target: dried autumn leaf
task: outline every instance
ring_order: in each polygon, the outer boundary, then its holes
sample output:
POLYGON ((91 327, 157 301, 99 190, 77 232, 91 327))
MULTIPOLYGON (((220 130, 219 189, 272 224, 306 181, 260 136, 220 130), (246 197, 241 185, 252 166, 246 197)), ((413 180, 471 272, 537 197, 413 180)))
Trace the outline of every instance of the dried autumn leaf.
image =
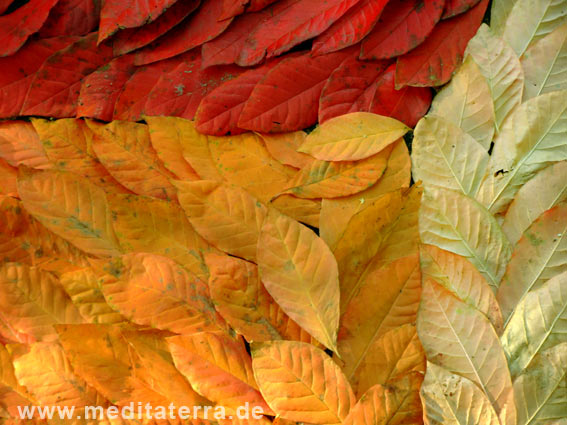
POLYGON ((389 0, 361 0, 352 7, 338 20, 314 40, 312 49, 313 55, 320 55, 336 51, 355 44, 362 40, 374 27, 389 0))
POLYGON ((175 199, 175 190, 169 180, 173 175, 161 165, 155 152, 151 146, 148 128, 142 124, 120 121, 115 121, 105 125, 91 121, 87 121, 89 128, 93 131, 95 138, 93 145, 93 149, 97 157, 113 177, 127 188, 138 194, 164 199, 175 199))
POLYGON ((443 11, 445 0, 434 0, 426 3, 414 0, 409 1, 395 0, 390 0, 384 9, 382 14, 374 29, 362 42, 360 59, 383 59, 398 56, 408 52, 423 42, 429 35, 439 20, 443 11))
POLYGON ((487 318, 477 310, 466 304, 442 286, 430 279, 424 283, 423 292, 417 323, 417 330, 429 362, 445 368, 452 373, 457 373, 474 382, 486 396, 498 415, 505 409, 512 389, 512 383, 503 349, 496 333, 487 318))
POLYGON ((269 414, 271 410, 262 397, 254 378, 251 360, 241 341, 232 339, 227 335, 219 335, 207 332, 201 332, 188 335, 170 337, 166 339, 170 351, 177 369, 187 377, 196 391, 214 402, 220 403, 234 409, 244 405, 244 401, 261 408, 263 412, 269 414))
POLYGON ((414 180, 421 181, 428 187, 435 187, 457 191, 469 196, 474 196, 477 192, 482 180, 490 157, 485 148, 472 137, 457 126, 445 119, 432 116, 427 116, 420 120, 415 130, 412 145, 412 160, 414 180))
POLYGON ((417 373, 410 373, 394 381, 387 386, 376 385, 369 389, 361 398, 356 405, 352 408, 344 422, 345 425, 349 425, 358 424, 363 425, 386 424, 420 423, 422 419, 422 409, 418 390, 423 380, 422 374, 417 373))
POLYGON ((10 355, 6 347, 2 344, 0 344, 0 394, 2 395, 2 399, 0 402, 0 410, 6 417, 6 413, 10 416, 16 417, 17 413, 17 407, 29 405, 33 403, 32 396, 27 392, 26 388, 19 384, 15 375, 14 369, 10 355))
POLYGON ((58 0, 33 0, 28 3, 21 6, 13 12, 0 17, 0 40, 2 40, 2 47, 0 50, 0 57, 8 56, 18 51, 32 34, 39 30, 48 17, 50 11, 56 4, 58 0))
POLYGON ((502 224, 502 228, 511 243, 515 245, 525 231, 539 216, 559 203, 567 200, 567 161, 562 161, 554 164, 542 170, 520 188, 507 211, 502 224))
POLYGON ((266 207, 241 188, 233 187, 212 181, 201 180, 194 182, 186 182, 178 181, 174 182, 178 191, 179 201, 195 230, 208 242, 227 253, 253 261, 257 259, 257 245, 261 228, 267 213, 266 207))
POLYGON ((100 3, 95 0, 59 0, 50 12, 48 18, 39 31, 40 37, 52 37, 70 35, 74 35, 83 36, 97 29, 100 18, 100 3))
POLYGON ((314 424, 326 425, 343 423, 355 402, 355 398, 348 382, 339 367, 321 350, 307 343, 287 341, 272 341, 274 342, 253 344, 252 351, 254 376, 266 401, 277 415, 281 418, 300 422, 304 421, 314 424))
POLYGON ((567 77, 564 72, 567 66, 567 25, 563 24, 546 36, 529 47, 521 59, 521 65, 524 71, 525 77, 525 90, 524 97, 527 99, 532 98, 547 92, 567 89, 567 77))
POLYGON ((309 155, 296 151, 305 141, 307 134, 303 131, 298 131, 296 132, 273 134, 260 134, 261 137, 270 155, 275 159, 285 165, 288 165, 299 169, 307 166, 313 163, 314 159, 309 155))
POLYGON ((430 114, 438 116, 454 124, 471 136, 487 151, 490 147, 494 133, 494 110, 489 85, 474 60, 470 56, 465 59, 463 64, 455 74, 451 82, 438 93, 431 105, 430 114))
POLYGON ((30 123, 22 121, 5 121, 0 124, 0 158, 4 159, 7 163, 14 167, 21 165, 39 169, 48 169, 52 167, 36 131, 30 123))
POLYGON ((253 133, 246 133, 241 135, 228 137, 208 137, 210 153, 220 175, 230 183, 242 187, 261 202, 266 202, 284 190, 290 184, 290 180, 296 170, 281 164, 271 157, 259 136, 253 133))
POLYGON ((4 263, 0 268, 0 302, 2 319, 17 333, 28 334, 35 340, 49 342, 57 339, 54 326, 61 323, 84 323, 83 319, 67 295, 63 290, 56 279, 51 273, 43 271, 38 268, 16 263, 4 263))
POLYGON ((567 223, 565 219, 567 212, 567 203, 561 203, 542 214, 524 233, 522 238, 516 244, 498 291, 498 298, 507 324, 516 306, 533 290, 538 288, 547 280, 567 270, 567 223))
POLYGON ((288 186, 284 193, 290 193, 298 197, 311 199, 318 198, 336 198, 359 193, 373 186, 383 174, 387 165, 387 161, 392 149, 390 145, 374 156, 358 161, 329 162, 317 160, 298 171, 294 178, 289 181, 288 186))
POLYGON ((479 203, 466 196, 450 190, 436 189, 427 189, 424 195, 420 215, 420 228, 421 240, 425 243, 435 245, 443 249, 465 257, 477 268, 494 290, 498 288, 501 279, 505 272, 505 268, 511 255, 511 247, 495 218, 479 203))
POLYGON ((126 192, 128 191, 113 178, 97 159, 92 148, 92 134, 83 120, 69 119, 63 119, 52 121, 40 119, 33 119, 32 124, 39 137, 46 155, 51 163, 58 169, 69 171, 87 178, 94 184, 102 187, 108 192, 126 192))
POLYGON ((352 7, 357 4, 359 0, 285 0, 276 4, 272 10, 270 16, 255 28, 247 38, 238 58, 237 63, 242 66, 250 66, 259 63, 264 57, 269 58, 283 53, 298 44, 323 32, 348 11, 352 7))
POLYGON ((556 418, 560 421, 565 418, 564 407, 567 402, 567 387, 566 383, 567 371, 567 343, 563 342, 543 352, 535 358, 531 366, 514 381, 514 390, 516 399, 521 407, 518 411, 518 424, 524 425, 531 424, 542 425, 556 418))
POLYGON ((497 333, 501 333, 503 326, 503 320, 500 306, 492 289, 477 269, 463 257, 440 249, 432 245, 421 245, 420 251, 423 280, 432 279, 452 292, 467 304, 483 313, 491 322, 497 333))
POLYGON ((565 4, 564 0, 551 0, 545 1, 523 0, 518 0, 511 9, 506 19, 502 34, 503 38, 510 44, 518 56, 522 56, 530 44, 540 39, 549 33, 555 28, 564 22, 565 10, 564 11, 565 4))
POLYGON ((101 289, 107 303, 134 323, 177 333, 188 333, 208 330, 217 332, 225 329, 224 323, 218 318, 209 298, 208 286, 196 276, 173 261, 165 257, 143 253, 127 254, 104 265, 104 271, 110 276, 102 282, 101 289))
POLYGON ((30 214, 52 232, 89 254, 102 257, 120 255, 120 248, 112 227, 112 222, 106 194, 102 188, 96 186, 86 179, 74 174, 58 171, 42 171, 26 170, 21 172, 18 178, 18 190, 25 208, 30 214))
POLYGON ((95 406, 106 402, 95 390, 75 375, 61 345, 56 342, 38 342, 28 346, 20 345, 11 348, 11 355, 14 368, 14 373, 20 384, 27 388, 30 393, 38 403, 43 405, 84 407, 88 405, 95 406))
POLYGON ((351 381, 356 383, 356 395, 360 397, 375 384, 386 385, 406 374, 413 372, 424 372, 426 364, 425 355, 416 331, 415 325, 409 323, 392 329, 381 335, 369 349, 366 359, 351 381))
POLYGON ((511 317, 501 338, 504 349, 508 358, 510 371, 513 377, 517 377, 530 366, 538 354, 564 341, 565 328, 567 323, 567 273, 564 272, 547 281, 541 287, 530 292, 517 305, 511 317))
MULTIPOLYGON (((510 46, 493 32, 491 28, 483 23, 474 37, 470 40, 465 53, 471 55, 485 78, 489 86, 494 106, 496 133, 498 133, 505 119, 515 107, 521 103, 524 83, 524 73, 518 57, 510 46)), ((502 1, 493 3, 506 3, 502 1)))
POLYGON ((420 391, 423 402, 427 420, 432 425, 444 424, 451 425, 471 425, 475 424, 500 425, 498 416, 487 396, 474 382, 467 378, 451 372, 433 363, 428 363, 424 381, 420 391))
POLYGON ((477 198, 492 214, 502 212, 511 201, 521 186, 529 180, 538 171, 554 162, 566 159, 561 141, 564 136, 567 119, 567 91, 550 92, 524 102, 513 111, 505 122, 495 142, 494 148, 485 177, 481 185, 477 198))
POLYGON ((331 119, 318 127, 307 136, 304 144, 298 150, 309 154, 320 160, 333 161, 351 161, 367 158, 381 151, 404 135, 409 129, 402 123, 394 119, 364 112, 356 112, 331 119))
POLYGON ((76 375, 84 380, 112 403, 122 406, 128 405, 131 401, 147 403, 154 406, 167 405, 168 403, 165 397, 155 391, 141 373, 134 373, 129 345, 122 335, 120 328, 108 325, 93 324, 73 325, 57 325, 57 333, 66 355, 76 375))
POLYGON ((202 134, 197 131, 193 122, 185 119, 174 117, 144 117, 148 124, 150 136, 152 144, 158 153, 167 168, 172 167, 171 171, 175 174, 180 174, 179 177, 186 180, 197 180, 202 179, 219 181, 223 180, 213 161, 211 153, 209 148, 208 137, 202 134), (188 169, 177 157, 175 165, 168 163, 169 161, 163 161, 166 147, 171 150, 176 152, 176 157, 180 153, 191 169, 188 169), (187 175, 193 176, 193 169, 199 178, 195 179, 187 179, 187 175))
POLYGON ((409 187, 411 177, 410 170, 411 163, 407 148, 403 140, 394 143, 384 174, 380 178, 377 183, 370 188, 356 194, 350 196, 332 199, 326 199, 322 200, 320 223, 320 235, 331 248, 334 248, 337 242, 342 236, 348 223, 352 216, 386 193, 409 187))
POLYGON ((400 88, 406 85, 415 86, 437 86, 442 85, 449 81, 453 73, 461 61, 468 42, 474 35, 480 25, 488 4, 488 0, 481 0, 477 5, 465 13, 438 23, 427 39, 419 46, 402 56, 398 57, 396 72, 396 87, 400 88))
POLYGON ((60 283, 86 322, 91 323, 109 324, 126 322, 126 320, 123 316, 108 305, 100 289, 98 280, 100 276, 91 267, 86 267, 75 270, 71 270, 64 273, 60 276, 60 283))
POLYGON ((247 341, 263 342, 278 339, 288 339, 309 342, 313 341, 311 337, 286 315, 265 289, 259 278, 257 266, 252 263, 237 258, 216 254, 207 254, 206 260, 209 271, 209 287, 211 294, 211 298, 217 310, 237 332, 243 335, 247 341))
POLYGON ((339 317, 339 290, 338 271, 335 259, 327 245, 309 229, 270 208, 263 223, 258 242, 258 263, 260 278, 270 294, 281 307, 286 314, 325 346, 336 351, 336 339, 339 317))
POLYGON ((170 31, 152 43, 137 52, 135 62, 136 65, 143 65, 169 58, 188 51, 205 43, 213 39, 220 34, 225 31, 233 19, 227 19, 220 21, 218 19, 222 11, 223 0, 211 0, 204 1, 199 9, 170 31))
POLYGON ((245 129, 266 133, 301 130, 317 122, 318 102, 322 90, 331 72, 344 61, 354 55, 354 47, 337 52, 317 57, 313 57, 308 53, 293 57, 286 58, 274 68, 256 85, 243 109, 238 122, 238 127, 245 129))

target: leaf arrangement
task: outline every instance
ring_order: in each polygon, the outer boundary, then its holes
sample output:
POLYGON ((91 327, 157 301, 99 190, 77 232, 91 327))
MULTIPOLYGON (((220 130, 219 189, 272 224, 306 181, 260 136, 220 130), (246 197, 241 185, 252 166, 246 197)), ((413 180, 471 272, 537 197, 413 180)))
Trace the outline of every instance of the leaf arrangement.
MULTIPOLYGON (((138 115, 107 123, 76 117, 85 76, 82 70, 98 51, 109 49, 111 59, 122 34, 128 34, 123 44, 162 21, 182 3, 165 5, 162 17, 131 23, 129 13, 95 14, 88 32, 98 26, 98 32, 79 38, 62 54, 53 48, 41 60, 76 74, 74 89, 56 83, 63 103, 46 97, 45 105, 71 111, 58 120, 35 118, 0 123, 0 423, 17 424, 17 406, 127 406, 130 402, 164 406, 223 406, 229 416, 246 403, 263 408, 262 419, 196 419, 179 422, 141 417, 120 424, 278 425, 309 424, 376 425, 380 424, 563 425, 567 422, 567 3, 563 0, 494 1, 490 25, 479 26, 487 2, 458 2, 358 2, 253 1, 186 3, 189 26, 183 21, 148 46, 109 61, 107 70, 119 70, 119 61, 175 51, 174 34, 192 30, 200 48, 125 73, 113 101, 127 92, 144 98, 131 104, 138 115), (208 48, 231 34, 231 28, 286 3, 286 12, 334 7, 325 30, 314 20, 283 43, 273 28, 259 30, 264 47, 241 39, 232 62, 201 68, 208 48), (182 60, 184 75, 231 69, 240 74, 206 94, 186 97, 196 112, 195 121, 179 116, 155 116, 144 109, 157 81, 169 81, 182 60), (458 57, 453 43, 462 43, 465 58, 427 69, 436 85, 449 81, 430 104, 416 95, 397 104, 379 82, 387 80, 393 91, 406 64, 446 50, 458 57), (376 32, 388 30, 396 12, 411 20, 435 5, 438 16, 427 39, 411 51, 400 45, 388 57, 364 57, 376 32), (206 134, 199 121, 206 99, 221 99, 218 93, 240 99, 219 133, 206 134), (379 9, 366 34, 337 29, 369 14, 372 7, 379 9), (250 104, 274 129, 239 125, 250 104), (283 102, 262 84, 270 78, 284 91, 287 83, 304 91, 286 91, 296 103, 283 102), (318 109, 320 124, 310 133, 288 130, 306 127, 304 107, 318 109), (408 113, 401 116, 358 106, 363 98, 389 109, 394 103, 408 113), (349 104, 320 115, 326 89, 340 93, 328 105, 349 104), (478 16, 468 37, 450 23, 478 16), (260 109, 276 102, 287 126, 260 109), (286 51, 312 37, 311 52, 286 51), (410 155, 404 139, 416 121, 410 155), (214 4, 208 20, 192 19, 214 4), (134 77, 140 85, 127 87, 134 77)), ((59 6, 45 1, 47 24, 8 60, 49 39, 42 34, 59 6)), ((47 93, 37 83, 43 64, 13 87, 47 93)), ((55 419, 33 423, 111 424, 87 419, 55 419)), ((103 89, 94 105, 115 114, 103 89)), ((189 111, 165 90, 158 97, 189 111)), ((406 86, 404 97, 423 88, 406 86)))
POLYGON ((151 0, 32 0, 22 5, 20 0, 2 0, 0 6, 0 70, 0 117, 42 116, 55 118, 88 117, 106 121, 117 120, 139 121, 143 116, 175 116, 196 120, 198 132, 210 135, 240 134, 247 130, 267 133, 297 131, 349 112, 370 112, 395 118, 412 127, 428 111, 432 94, 429 87, 444 85, 460 63, 467 43, 479 27, 489 0, 151 0))

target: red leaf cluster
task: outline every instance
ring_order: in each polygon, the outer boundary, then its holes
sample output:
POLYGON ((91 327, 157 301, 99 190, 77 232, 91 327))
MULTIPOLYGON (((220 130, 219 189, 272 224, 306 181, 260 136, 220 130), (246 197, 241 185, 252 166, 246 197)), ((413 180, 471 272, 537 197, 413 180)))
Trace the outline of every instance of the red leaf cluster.
POLYGON ((214 135, 237 134, 245 130, 264 132, 294 131, 348 112, 367 111, 396 118, 411 126, 428 110, 431 99, 430 87, 446 84, 461 61, 466 44, 481 23, 489 0, 126 0, 51 0, 32 0, 20 6, 5 0, 0 5, 0 119, 28 115, 56 117, 89 117, 105 120, 140 120, 143 116, 164 115, 195 119, 199 131, 214 135))

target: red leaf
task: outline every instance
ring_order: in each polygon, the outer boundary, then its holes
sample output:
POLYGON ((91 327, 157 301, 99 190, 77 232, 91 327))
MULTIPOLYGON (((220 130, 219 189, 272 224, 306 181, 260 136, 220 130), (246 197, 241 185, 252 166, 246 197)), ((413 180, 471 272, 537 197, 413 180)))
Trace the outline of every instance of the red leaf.
POLYGON ((427 112, 430 106, 432 98, 431 88, 422 87, 411 87, 407 86, 399 90, 395 90, 395 65, 391 65, 379 78, 377 82, 376 88, 369 111, 377 114, 391 117, 403 122, 410 127, 414 127, 417 123, 427 112))
POLYGON ((373 31, 363 40, 360 59, 382 59, 395 57, 406 53, 423 42, 431 32, 439 20, 443 11, 445 0, 390 0, 383 12, 373 31))
POLYGON ((218 19, 219 20, 223 20, 232 18, 237 16, 243 13, 247 4, 249 3, 249 0, 224 0, 222 11, 218 19))
POLYGON ((83 81, 81 86, 76 117, 89 117, 107 121, 111 121, 113 116, 114 106, 117 99, 124 86, 134 72, 133 57, 129 55, 118 57, 86 77, 83 81))
POLYGON ((35 73, 49 56, 76 41, 77 37, 58 37, 50 39, 42 39, 35 41, 31 41, 13 55, 5 58, 0 58, 0 96, 0 117, 4 118, 13 117, 19 115, 28 91, 35 73))
POLYGON ((266 133, 273 132, 295 131, 312 125, 317 122, 318 102, 321 92, 326 81, 332 72, 336 68, 346 59, 353 56, 358 48, 357 47, 316 57, 312 57, 309 53, 296 57, 286 59, 273 68, 254 89, 241 114, 238 124, 240 128, 266 133))
POLYGON ((163 74, 148 96, 144 111, 146 115, 160 115, 177 116, 188 119, 193 119, 199 104, 204 96, 224 81, 232 80, 245 70, 236 66, 218 66, 202 69, 201 57, 196 53, 191 52, 175 69, 163 74))
POLYGON ((251 0, 247 8, 247 12, 254 12, 262 10, 268 6, 269 5, 273 3, 278 0, 251 0))
POLYGON ((225 31, 233 19, 224 20, 219 22, 218 18, 222 12, 222 0, 206 0, 196 13, 191 16, 171 31, 137 53, 135 61, 135 65, 141 65, 172 57, 188 51, 213 39, 225 31))
POLYGON ((365 111, 369 111, 375 88, 374 83, 381 73, 383 73, 390 61, 368 62, 361 62, 356 58, 352 58, 344 61, 339 67, 334 70, 323 88, 319 102, 319 108, 318 115, 320 124, 334 117, 352 112, 365 111))
POLYGON ((265 75, 281 61, 281 58, 276 58, 257 68, 248 70, 236 78, 221 85, 208 94, 202 100, 195 115, 196 126, 197 130, 204 134, 219 136, 225 135, 229 133, 234 135, 243 132, 237 125, 239 119, 245 103, 248 99, 257 83, 261 81, 265 75))
POLYGON ((456 17, 440 22, 425 42, 407 54, 398 58, 396 70, 396 87, 400 88, 406 85, 415 86, 440 86, 449 81, 453 73, 462 61, 464 52, 469 41, 475 34, 481 23, 489 0, 482 0, 479 4, 467 12, 456 17))
POLYGON ((381 14, 388 0, 361 0, 358 4, 353 7, 344 15, 323 33, 315 39, 312 49, 313 55, 319 55, 339 50, 357 43, 361 40, 373 29, 381 14))
POLYGON ((135 121, 141 120, 147 98, 155 84, 157 83, 163 73, 167 72, 175 67, 180 61, 179 57, 159 62, 142 67, 138 67, 133 75, 126 83, 115 104, 113 119, 135 121))
POLYGON ((294 46, 304 41, 320 34, 328 28, 360 0, 284 0, 277 3, 270 12, 270 18, 259 24, 247 39, 245 45, 238 58, 237 63, 242 66, 248 66, 257 64, 265 57, 269 58, 285 52, 294 46))
POLYGON ((214 65, 228 64, 235 63, 241 50, 243 49, 245 42, 250 33, 257 25, 270 16, 267 12, 260 12, 256 13, 248 13, 241 16, 237 17, 230 27, 221 35, 203 45, 202 50, 203 66, 206 67, 214 65))
POLYGON ((10 6, 12 4, 13 0, 0 0, 0 14, 4 13, 10 6))
POLYGON ((200 0, 181 0, 177 2, 152 23, 136 28, 126 29, 119 32, 113 39, 113 49, 115 55, 122 55, 147 45, 168 31, 179 23, 199 7, 200 0))
POLYGON ((465 12, 476 5, 480 0, 446 0, 445 8, 443 14, 442 19, 447 19, 465 12))
POLYGON ((97 47, 96 42, 96 33, 92 33, 49 57, 35 74, 22 108, 21 115, 41 115, 59 118, 75 116, 81 81, 84 77, 93 72, 98 68, 112 59, 112 53, 111 48, 101 45, 97 47))
POLYGON ((42 37, 51 37, 63 35, 75 35, 82 36, 91 32, 97 28, 99 22, 100 8, 100 2, 97 0, 60 0, 51 11, 47 20, 38 34, 42 37))
POLYGON ((56 4, 58 0, 30 0, 29 2, 8 15, 0 16, 0 57, 8 56, 18 51, 26 41, 30 35, 38 31, 46 20, 50 11, 56 4))
POLYGON ((177 0, 103 0, 100 18, 99 34, 98 43, 100 43, 120 29, 138 27, 151 22, 157 18, 177 0))

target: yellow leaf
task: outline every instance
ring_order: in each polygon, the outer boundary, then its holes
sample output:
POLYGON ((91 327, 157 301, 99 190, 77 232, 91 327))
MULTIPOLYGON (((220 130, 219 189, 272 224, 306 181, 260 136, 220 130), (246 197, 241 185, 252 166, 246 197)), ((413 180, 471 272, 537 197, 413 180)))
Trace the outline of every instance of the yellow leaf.
POLYGON ((210 272, 209 285, 212 300, 217 310, 237 332, 241 334, 249 341, 261 342, 277 339, 289 339, 308 342, 312 341, 312 337, 286 315, 265 289, 259 279, 257 266, 252 263, 237 258, 215 254, 207 254, 206 261, 210 272))
POLYGON ((348 382, 339 367, 321 350, 307 343, 287 341, 273 341, 275 342, 253 344, 252 349, 254 375, 262 393, 268 404, 279 417, 293 421, 324 425, 340 424, 344 422, 350 409, 355 403, 355 398, 348 382))
POLYGON ((170 200, 175 199, 175 190, 168 180, 174 176, 159 161, 158 157, 151 144, 148 129, 146 125, 123 121, 114 121, 105 125, 91 121, 86 122, 94 134, 93 149, 97 157, 111 175, 119 182, 134 193, 170 200))
POLYGON ((106 264, 104 268, 108 275, 101 286, 105 298, 109 304, 132 322, 142 325, 178 333, 188 333, 209 330, 217 331, 224 330, 224 323, 218 318, 209 298, 207 285, 196 276, 166 257, 143 253, 135 253, 125 255, 106 264))
POLYGON ((366 158, 378 153, 403 136, 410 129, 398 120, 366 112, 355 112, 330 119, 319 126, 307 136, 305 142, 298 150, 309 154, 320 160, 329 161, 352 161, 366 158))
POLYGON ((24 121, 4 121, 0 123, 0 157, 8 162, 11 166, 16 167, 23 165, 34 168, 41 169, 53 168, 47 157, 39 138, 32 124, 24 121))
POLYGON ((98 160, 92 147, 93 134, 83 120, 77 119, 65 119, 55 120, 33 119, 32 123, 38 135, 47 156, 57 169, 69 171, 87 178, 92 183, 102 187, 109 192, 122 193, 129 191, 115 180, 98 160))
POLYGON ((297 131, 297 132, 273 134, 258 134, 263 140, 270 155, 278 161, 285 165, 288 165, 297 168, 304 168, 314 161, 313 157, 297 151, 297 150, 305 141, 307 134, 303 131, 297 131))
POLYGON ((282 213, 298 221, 313 227, 319 228, 320 222, 321 200, 317 199, 302 199, 288 194, 284 194, 270 201, 269 206, 273 207, 282 213))
POLYGON ((53 275, 47 272, 42 271, 37 268, 15 263, 5 263, 0 268, 0 311, 2 316, 13 329, 18 333, 28 334, 38 341, 54 341, 57 337, 53 326, 60 323, 71 323, 76 324, 85 322, 78 311, 53 275))
POLYGON ((66 272, 61 275, 60 280, 61 284, 86 322, 93 323, 109 324, 126 322, 126 320, 123 316, 108 305, 100 289, 98 281, 99 277, 92 268, 88 267, 78 269, 66 272))
POLYGON ((320 342, 332 350, 336 350, 336 339, 339 316, 339 288, 337 262, 325 243, 308 228, 274 210, 270 210, 264 222, 258 242, 258 266, 261 279, 269 293, 290 317, 320 342))
POLYGON ((119 255, 120 249, 113 230, 110 213, 107 202, 106 194, 102 188, 94 185, 88 180, 73 174, 57 171, 43 171, 27 170, 20 173, 18 180, 18 190, 24 206, 28 212, 48 229, 57 235, 65 239, 80 249, 90 254, 101 257, 114 256, 119 255))
POLYGON ((257 242, 264 219, 267 213, 267 208, 244 190, 237 187, 232 187, 218 182, 205 180, 194 182, 174 182, 178 192, 179 201, 193 227, 203 238, 216 247, 230 254, 244 258, 251 261, 256 261, 257 242))
POLYGON ((271 157, 259 136, 253 133, 246 133, 238 136, 215 137, 209 136, 209 147, 214 161, 220 174, 229 182, 243 188, 262 202, 268 202, 272 197, 281 192, 289 185, 289 180, 294 174, 296 170, 290 167, 283 165, 271 157))
POLYGON ((89 405, 94 406, 107 404, 105 400, 91 387, 75 375, 62 347, 57 343, 35 343, 28 346, 11 346, 11 355, 14 368, 14 373, 20 384, 26 387, 40 405, 55 406, 75 406, 79 408, 89 405))
POLYGON ((27 391, 26 388, 19 384, 16 377, 10 354, 4 345, 0 344, 0 418, 4 417, 2 410, 6 410, 10 416, 17 417, 18 411, 18 406, 25 406, 33 404, 35 401, 27 391))
POLYGON ((150 136, 152 144, 156 150, 161 151, 159 155, 167 155, 168 161, 166 166, 181 179, 194 180, 191 178, 193 169, 200 179, 222 181, 222 178, 213 162, 208 142, 208 137, 197 132, 195 128, 194 122, 181 118, 156 116, 154 117, 144 117, 148 124, 150 136), (186 167, 179 159, 179 151, 184 159, 190 168, 186 167), (167 149, 171 154, 164 154, 162 149, 167 149))
POLYGON ((409 372, 424 372, 426 363, 424 351, 417 336, 415 325, 409 323, 392 329, 386 332, 373 342, 363 363, 350 381, 356 383, 356 393, 359 398, 375 384, 385 385, 409 372))
POLYGON ((422 422, 422 408, 419 396, 419 389, 423 380, 422 374, 417 373, 411 373, 400 378, 388 386, 376 385, 369 389, 361 398, 358 403, 354 406, 344 422, 345 425, 391 425, 418 424, 422 422))
POLYGON ((320 225, 320 235, 333 250, 338 241, 342 236, 348 223, 352 216, 386 193, 409 187, 411 176, 410 168, 411 164, 409 153, 404 141, 402 140, 394 143, 393 148, 388 160, 385 172, 376 183, 370 188, 356 194, 344 197, 331 199, 323 199, 321 204, 320 225))
POLYGON ((252 406, 260 406, 265 414, 272 414, 271 410, 263 399, 254 380, 251 360, 242 342, 231 338, 226 335, 219 335, 206 332, 201 332, 188 335, 174 336, 166 339, 177 369, 184 374, 197 392, 211 400, 219 404, 235 409, 247 402, 252 406))
POLYGON ((154 198, 134 195, 115 195, 108 198, 113 220, 113 227, 122 249, 126 252, 147 252, 168 257, 174 260, 204 280, 208 278, 202 257, 202 253, 214 250, 195 230, 189 222, 183 210, 178 204, 154 198))
POLYGON ((390 146, 378 154, 369 158, 359 161, 337 162, 315 161, 310 165, 298 171, 295 176, 289 183, 285 191, 301 198, 333 198, 351 195, 367 189, 374 185, 383 174, 386 168, 388 158, 391 152, 390 146))

